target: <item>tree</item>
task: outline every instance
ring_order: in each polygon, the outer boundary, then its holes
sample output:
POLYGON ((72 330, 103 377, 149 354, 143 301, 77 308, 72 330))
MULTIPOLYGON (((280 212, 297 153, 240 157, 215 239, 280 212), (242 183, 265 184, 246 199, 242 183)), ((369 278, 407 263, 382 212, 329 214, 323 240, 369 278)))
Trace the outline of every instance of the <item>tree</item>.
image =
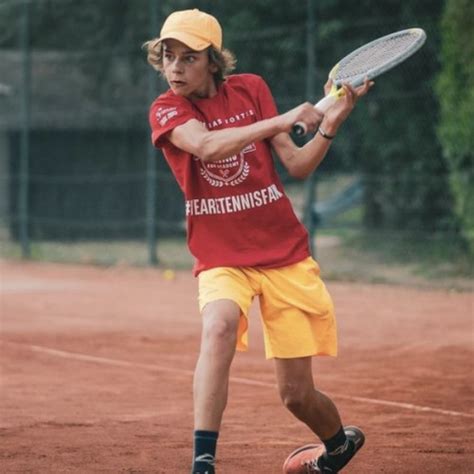
POLYGON ((337 34, 332 37, 333 42, 341 44, 346 36, 345 49, 348 53, 352 48, 384 34, 414 26, 422 27, 427 31, 428 39, 421 51, 389 73, 377 79, 374 89, 360 104, 345 126, 344 137, 334 144, 344 148, 345 154, 351 156, 350 166, 361 171, 365 181, 365 222, 368 228, 400 232, 433 232, 452 230, 454 224, 451 218, 452 199, 447 184, 447 169, 436 134, 437 101, 433 91, 434 78, 439 68, 438 53, 440 39, 437 27, 444 0, 401 3, 397 1, 376 2, 365 0, 362 8, 344 10, 342 1, 335 6, 344 17, 334 15, 329 11, 323 14, 341 21, 335 29, 337 34), (365 18, 365 12, 371 10, 371 18, 365 18))
POLYGON ((472 35, 474 30, 474 3, 469 0, 447 0, 442 22, 442 33, 443 43, 441 53, 442 69, 437 82, 437 94, 441 105, 440 122, 438 129, 439 137, 443 147, 443 154, 446 159, 449 169, 449 181, 455 201, 455 211, 461 222, 462 233, 468 243, 471 254, 474 254, 474 43, 472 35))

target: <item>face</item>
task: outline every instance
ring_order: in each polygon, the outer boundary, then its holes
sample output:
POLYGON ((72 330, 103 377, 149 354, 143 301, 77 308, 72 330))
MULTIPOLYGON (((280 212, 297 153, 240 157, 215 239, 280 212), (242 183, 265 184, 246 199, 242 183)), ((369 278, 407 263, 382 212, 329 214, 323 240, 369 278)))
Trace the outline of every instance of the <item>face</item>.
POLYGON ((216 88, 213 74, 216 70, 216 66, 209 62, 207 50, 201 51, 194 51, 182 43, 176 40, 171 39, 163 42, 163 72, 171 89, 174 93, 191 99, 198 98, 212 97, 216 92, 216 88))

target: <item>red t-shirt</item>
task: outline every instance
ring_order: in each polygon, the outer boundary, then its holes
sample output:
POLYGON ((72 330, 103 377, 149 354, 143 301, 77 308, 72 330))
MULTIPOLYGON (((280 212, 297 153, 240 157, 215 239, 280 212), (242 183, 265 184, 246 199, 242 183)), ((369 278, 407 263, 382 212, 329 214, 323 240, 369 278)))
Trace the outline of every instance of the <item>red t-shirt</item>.
POLYGON ((244 266, 274 268, 296 263, 310 255, 307 232, 295 215, 275 169, 269 143, 264 141, 249 144, 238 154, 216 162, 205 163, 195 156, 177 148, 167 138, 167 133, 193 118, 199 120, 210 130, 248 125, 277 115, 277 110, 268 86, 259 76, 247 74, 229 76, 219 87, 216 96, 210 98, 191 101, 175 94, 170 90, 158 97, 151 106, 149 115, 153 144, 162 149, 175 177, 185 196, 188 243, 189 248, 196 260, 194 271, 196 275, 203 270, 220 266, 244 266))

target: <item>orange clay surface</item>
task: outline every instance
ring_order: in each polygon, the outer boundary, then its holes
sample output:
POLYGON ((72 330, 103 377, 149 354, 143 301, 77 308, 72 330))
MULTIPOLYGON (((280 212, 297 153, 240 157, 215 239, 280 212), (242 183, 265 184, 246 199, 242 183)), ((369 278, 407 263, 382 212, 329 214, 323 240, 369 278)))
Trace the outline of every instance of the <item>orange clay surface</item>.
MULTIPOLYGON (((119 267, 110 268, 6 261, 1 262, 1 328, 0 473, 189 473, 192 444, 192 374, 199 347, 200 323, 196 299, 197 281, 187 272, 176 272, 173 278, 165 278, 162 270, 119 267)), ((336 304, 340 338, 340 357, 315 359, 314 374, 317 386, 335 399, 345 423, 360 425, 367 435, 366 444, 344 473, 474 473, 473 398, 473 294, 395 286, 331 282, 327 283, 336 304)), ((253 308, 250 325, 250 351, 236 355, 231 375, 230 398, 220 435, 217 469, 218 474, 279 474, 286 456, 299 445, 314 442, 314 435, 282 407, 276 390, 272 362, 264 359, 258 307, 253 308)))

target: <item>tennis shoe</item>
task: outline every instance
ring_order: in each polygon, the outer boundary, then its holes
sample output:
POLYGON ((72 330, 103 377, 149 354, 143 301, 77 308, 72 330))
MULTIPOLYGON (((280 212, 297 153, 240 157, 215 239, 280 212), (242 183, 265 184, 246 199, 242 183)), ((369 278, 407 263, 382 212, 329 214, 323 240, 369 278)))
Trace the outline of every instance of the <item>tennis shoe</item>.
POLYGON ((308 444, 297 449, 290 454, 283 465, 283 474, 312 474, 321 472, 315 461, 325 453, 324 445, 320 444, 308 444))
POLYGON ((193 467, 192 474, 215 474, 215 457, 210 454, 203 454, 195 458, 193 467))
POLYGON ((346 443, 335 452, 327 454, 323 444, 309 444, 297 449, 289 455, 284 464, 283 469, 283 474, 313 474, 336 473, 343 469, 360 449, 363 445, 365 441, 365 437, 362 431, 358 428, 354 426, 348 426, 343 428, 347 438, 346 443), (337 465, 330 456, 337 456, 337 465), (341 455, 343 460, 341 464, 341 455))

